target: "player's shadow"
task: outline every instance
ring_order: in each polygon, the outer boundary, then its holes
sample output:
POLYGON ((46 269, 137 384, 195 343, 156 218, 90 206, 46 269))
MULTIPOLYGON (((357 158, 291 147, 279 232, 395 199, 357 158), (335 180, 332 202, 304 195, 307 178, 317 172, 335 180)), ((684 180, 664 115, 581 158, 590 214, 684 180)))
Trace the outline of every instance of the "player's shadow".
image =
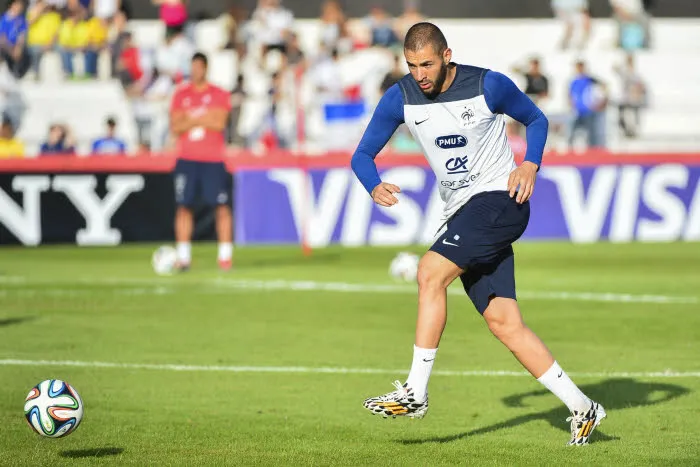
POLYGON ((2 319, 0 319, 0 328, 5 327, 9 327, 9 326, 22 324, 27 322, 35 320, 37 318, 34 316, 26 316, 24 317, 13 317, 2 319))
POLYGON ((60 456, 66 458, 78 459, 81 458, 99 458, 103 457, 116 456, 122 453, 124 450, 123 448, 115 447, 104 447, 100 448, 77 450, 68 450, 60 452, 60 456))
MULTIPOLYGON (((627 378, 616 378, 607 380, 597 384, 581 386, 583 392, 602 404, 610 416, 612 411, 658 404, 667 402, 689 393, 689 389, 678 385, 642 382, 627 378)), ((398 440, 399 443, 408 445, 430 443, 446 443, 474 436, 483 435, 500 430, 525 424, 530 422, 543 420, 549 422, 552 426, 568 433, 570 425, 564 421, 568 413, 565 408, 559 407, 548 411, 523 415, 498 423, 469 431, 447 436, 422 439, 408 439, 398 440)), ((527 407, 523 400, 531 397, 546 396, 554 397, 546 390, 539 390, 507 397, 502 400, 506 406, 516 408, 527 407)), ((594 437, 596 442, 613 440, 618 438, 607 436, 598 429, 594 437)))

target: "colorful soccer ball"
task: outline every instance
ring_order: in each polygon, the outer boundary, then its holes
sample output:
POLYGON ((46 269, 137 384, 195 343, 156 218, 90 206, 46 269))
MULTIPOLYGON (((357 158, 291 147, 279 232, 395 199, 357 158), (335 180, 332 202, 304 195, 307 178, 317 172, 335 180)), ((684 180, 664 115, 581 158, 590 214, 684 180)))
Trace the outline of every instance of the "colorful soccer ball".
POLYGON ((419 256, 412 253, 405 252, 401 252, 393 259, 390 265, 389 272, 392 277, 398 280, 409 282, 415 282, 417 278, 418 265, 420 260, 419 256))
POLYGON ((40 383, 29 392, 24 406, 25 416, 30 426, 34 431, 43 436, 53 438, 63 437, 75 431, 82 419, 84 410, 82 401, 76 390, 67 383, 59 380, 45 380, 40 383))
POLYGON ((169 275, 174 273, 177 265, 177 251, 171 246, 164 245, 159 247, 152 255, 152 266, 157 275, 169 275))

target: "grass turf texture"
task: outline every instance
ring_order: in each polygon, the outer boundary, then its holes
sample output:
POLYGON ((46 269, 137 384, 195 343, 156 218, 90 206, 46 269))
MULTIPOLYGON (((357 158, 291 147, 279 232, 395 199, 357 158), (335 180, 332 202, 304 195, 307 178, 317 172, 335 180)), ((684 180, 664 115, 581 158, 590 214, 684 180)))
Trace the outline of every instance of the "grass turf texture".
MULTIPOLYGON (((325 249, 305 259, 297 248, 250 248, 237 250, 235 271, 225 274, 215 270, 215 245, 197 245, 191 273, 158 279, 151 271, 149 261, 156 244, 105 249, 50 248, 0 249, 0 359, 201 365, 399 369, 396 373, 364 374, 274 373, 12 365, 0 365, 0 465, 88 464, 257 465, 430 465, 453 464, 502 465, 697 465, 700 453, 696 439, 700 433, 700 377, 573 377, 584 390, 605 405, 609 415, 586 448, 565 447, 569 438, 566 409, 529 376, 433 376, 430 389, 430 411, 423 421, 372 417, 361 406, 363 398, 391 391, 390 381, 405 378, 410 362, 416 310, 415 293, 249 290, 228 286, 230 280, 297 280, 392 284, 386 270, 397 249, 325 249), (23 400, 31 387, 46 378, 64 379, 76 387, 85 402, 85 419, 76 432, 60 440, 40 439, 23 421, 23 400)), ((636 303, 529 298, 520 300, 527 323, 544 339, 567 372, 691 372, 700 370, 700 303, 636 303)), ((700 297, 700 247, 696 244, 640 245, 524 243, 516 247, 518 288, 524 292, 579 292, 700 297)), ((514 359, 492 336, 466 296, 449 295, 449 318, 435 370, 522 370, 514 359)))

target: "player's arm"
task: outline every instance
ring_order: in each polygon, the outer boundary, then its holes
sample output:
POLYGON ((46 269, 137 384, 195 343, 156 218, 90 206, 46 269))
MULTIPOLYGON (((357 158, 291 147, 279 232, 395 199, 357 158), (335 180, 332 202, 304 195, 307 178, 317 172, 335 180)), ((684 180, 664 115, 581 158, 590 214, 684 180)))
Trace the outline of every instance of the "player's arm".
POLYGON ((214 108, 208 110, 205 114, 195 119, 194 118, 195 126, 201 126, 207 129, 219 132, 224 131, 228 117, 228 110, 224 108, 214 108))
POLYGON ((527 148, 524 162, 510 176, 508 187, 511 198, 517 193, 516 202, 523 203, 530 198, 534 189, 536 174, 540 167, 548 133, 548 120, 539 108, 507 77, 500 73, 488 71, 484 78, 484 97, 489 108, 492 112, 505 114, 526 126, 526 132, 527 148))
POLYGON ((363 136, 351 160, 352 169, 359 180, 376 203, 385 206, 391 206, 399 201, 393 194, 400 192, 399 187, 388 183, 383 183, 378 173, 374 159, 384 147, 400 124, 404 122, 402 93, 399 84, 390 87, 381 99, 363 136))
POLYGON ((183 96, 181 92, 176 91, 172 99, 170 110, 170 128, 172 133, 178 137, 184 133, 190 131, 195 126, 193 121, 182 106, 183 96))

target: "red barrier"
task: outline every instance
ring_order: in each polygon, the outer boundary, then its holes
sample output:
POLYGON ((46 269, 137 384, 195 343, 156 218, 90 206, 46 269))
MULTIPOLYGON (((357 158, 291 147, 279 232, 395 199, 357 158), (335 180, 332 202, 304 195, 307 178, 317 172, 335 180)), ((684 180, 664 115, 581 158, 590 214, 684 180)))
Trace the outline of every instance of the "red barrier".
MULTIPOLYGON (((138 156, 48 156, 26 159, 0 159, 0 173, 30 173, 34 172, 47 173, 57 172, 61 173, 98 172, 125 173, 159 173, 172 171, 176 159, 170 154, 153 154, 138 156)), ((229 153, 225 160, 227 167, 232 170, 305 167, 309 169, 343 167, 350 166, 351 153, 329 153, 321 155, 298 155, 290 152, 278 151, 259 156, 249 151, 236 151, 229 153)), ((615 154, 602 152, 590 152, 582 154, 563 154, 547 153, 542 164, 548 166, 565 165, 588 166, 611 165, 653 165, 674 163, 686 165, 700 165, 700 153, 615 154)), ((421 154, 406 154, 382 153, 376 160, 378 167, 388 167, 408 165, 419 166, 428 166, 427 162, 421 154)))

